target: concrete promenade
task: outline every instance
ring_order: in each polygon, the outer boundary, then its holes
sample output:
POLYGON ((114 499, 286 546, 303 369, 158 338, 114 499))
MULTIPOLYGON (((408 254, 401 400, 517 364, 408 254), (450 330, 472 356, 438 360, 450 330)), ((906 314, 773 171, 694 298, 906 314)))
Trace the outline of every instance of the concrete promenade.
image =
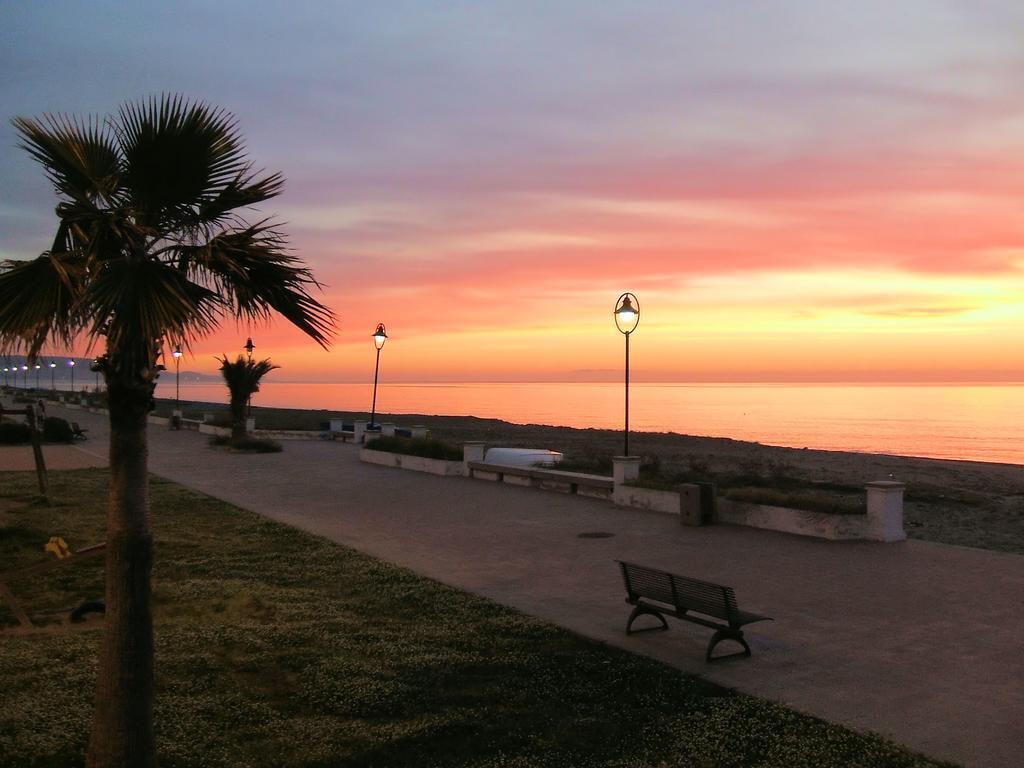
MULTIPOLYGON (((152 472, 224 500, 404 566, 448 584, 486 596, 595 639, 650 656, 715 681, 852 727, 878 732, 923 753, 973 766, 1019 766, 1024 738, 1024 556, 915 541, 887 545, 864 542, 832 542, 729 526, 682 528, 672 516, 616 508, 608 502, 460 478, 444 478, 359 463, 356 447, 329 442, 287 442, 282 454, 240 455, 208 449, 205 436, 150 426, 152 472), (747 631, 754 657, 708 666, 702 658, 711 631, 671 620, 671 631, 627 637, 623 630, 628 611, 615 558, 627 559, 734 586, 742 608, 775 616, 775 621, 754 625, 747 631), (599 531, 613 533, 611 538, 581 539, 578 534, 599 531)), ((66 412, 89 430, 90 439, 79 448, 103 458, 106 451, 106 418, 80 411, 66 412)))

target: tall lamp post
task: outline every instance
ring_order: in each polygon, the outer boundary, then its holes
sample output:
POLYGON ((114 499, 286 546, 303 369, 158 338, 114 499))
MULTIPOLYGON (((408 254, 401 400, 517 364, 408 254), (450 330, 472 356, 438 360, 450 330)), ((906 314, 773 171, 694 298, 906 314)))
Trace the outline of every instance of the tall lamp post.
POLYGON ((54 393, 56 392, 55 383, 55 372, 56 364, 52 359, 48 366, 51 371, 51 389, 54 393))
POLYGON ((3 368, 4 378, 4 387, 6 388, 8 385, 8 381, 9 367, 5 367, 3 368))
POLYGON ((26 363, 21 366, 23 374, 23 387, 27 392, 28 388, 27 379, 29 367, 26 363))
POLYGON ((176 375, 176 387, 175 408, 176 412, 180 406, 180 359, 183 354, 179 344, 175 346, 172 355, 175 361, 176 375))
MULTIPOLYGON (((249 362, 251 362, 252 356, 255 346, 251 337, 248 337, 246 343, 243 348, 247 353, 249 362)), ((251 393, 247 400, 247 404, 246 419, 251 418, 251 393)))
POLYGON ((36 382, 36 386, 35 389, 38 390, 40 389, 40 371, 42 366, 37 362, 34 366, 36 382))
POLYGON ((74 374, 76 362, 74 359, 69 359, 67 363, 70 369, 70 384, 71 392, 73 395, 75 391, 74 378, 74 374))
POLYGON ((383 323, 379 323, 372 336, 376 350, 376 358, 373 395, 370 425, 372 428, 375 423, 375 411, 379 369, 380 352, 388 337, 383 323))
POLYGON ((624 456, 629 456, 629 342, 631 333, 635 330, 638 324, 640 313, 639 302, 634 294, 628 292, 622 294, 617 300, 614 311, 615 324, 618 329, 625 337, 625 417, 624 440, 624 456))

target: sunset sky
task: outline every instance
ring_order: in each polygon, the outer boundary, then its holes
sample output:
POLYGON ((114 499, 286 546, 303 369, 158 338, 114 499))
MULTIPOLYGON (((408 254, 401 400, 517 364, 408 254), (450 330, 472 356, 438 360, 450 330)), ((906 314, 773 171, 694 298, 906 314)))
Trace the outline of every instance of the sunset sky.
POLYGON ((373 374, 372 330, 384 321, 391 336, 382 357, 390 380, 600 380, 620 377, 623 341, 611 321, 614 300, 627 289, 641 299, 641 323, 631 342, 637 381, 935 380, 1022 381, 1024 372, 1024 2, 1001 2, 495 2, 283 3, 237 2, 0 2, 0 258, 33 258, 53 240, 55 198, 40 169, 17 146, 10 118, 47 112, 108 113, 127 100, 175 91, 225 107, 238 117, 255 165, 285 174, 287 191, 262 211, 279 215, 297 253, 311 264, 340 320, 336 341, 326 353, 279 321, 270 327, 234 327, 197 343, 189 370, 215 371, 214 353, 235 353, 251 332, 260 354, 283 366, 276 378, 363 381, 373 374))

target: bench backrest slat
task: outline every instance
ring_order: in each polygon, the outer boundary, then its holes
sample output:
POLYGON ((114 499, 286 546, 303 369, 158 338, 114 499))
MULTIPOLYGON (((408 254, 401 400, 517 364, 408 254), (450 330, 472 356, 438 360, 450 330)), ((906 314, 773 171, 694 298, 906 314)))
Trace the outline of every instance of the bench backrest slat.
POLYGON ((673 593, 671 574, 661 571, 641 567, 625 562, 620 562, 627 591, 631 599, 642 597, 662 602, 668 605, 675 605, 673 593))
POLYGON ((668 572, 620 561, 627 591, 631 600, 642 597, 671 605, 682 611, 692 611, 731 621, 736 617, 737 602, 732 588, 717 584, 672 574, 668 572))

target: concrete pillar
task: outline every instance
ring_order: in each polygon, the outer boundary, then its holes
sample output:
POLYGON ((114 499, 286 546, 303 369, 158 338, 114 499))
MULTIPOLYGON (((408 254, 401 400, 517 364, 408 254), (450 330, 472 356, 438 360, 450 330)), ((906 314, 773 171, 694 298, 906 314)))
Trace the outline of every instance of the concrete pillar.
POLYGON ((364 442, 366 434, 366 429, 368 422, 365 420, 356 420, 353 425, 354 441, 357 444, 361 444, 364 442))
POLYGON ((343 431, 344 425, 342 419, 329 419, 329 432, 339 432, 343 431))
POLYGON ((250 417, 245 420, 245 428, 247 432, 251 432, 255 430, 255 417, 250 417))
POLYGON ((867 539, 886 542, 902 541, 906 539, 903 521, 903 504, 905 487, 904 483, 893 481, 874 481, 866 484, 867 502, 867 539))
POLYGON ((393 423, 381 423, 381 431, 380 433, 382 437, 394 437, 395 435, 396 425, 393 423))
POLYGON ((617 456, 613 458, 613 481, 614 485, 621 485, 627 482, 638 479, 640 466, 640 457, 634 456, 617 456))
POLYGON ((169 425, 170 429, 181 430, 183 414, 181 409, 176 409, 172 411, 171 417, 169 420, 169 425))
POLYGON ((463 443, 463 473, 467 478, 472 476, 468 466, 468 462, 481 462, 484 460, 485 448, 485 443, 481 441, 471 441, 463 443))
POLYGON ((212 423, 214 420, 214 414, 205 412, 202 415, 202 423, 212 423))
POLYGON ((412 438, 417 439, 424 439, 428 437, 429 431, 427 427, 420 425, 412 426, 411 433, 412 438))

